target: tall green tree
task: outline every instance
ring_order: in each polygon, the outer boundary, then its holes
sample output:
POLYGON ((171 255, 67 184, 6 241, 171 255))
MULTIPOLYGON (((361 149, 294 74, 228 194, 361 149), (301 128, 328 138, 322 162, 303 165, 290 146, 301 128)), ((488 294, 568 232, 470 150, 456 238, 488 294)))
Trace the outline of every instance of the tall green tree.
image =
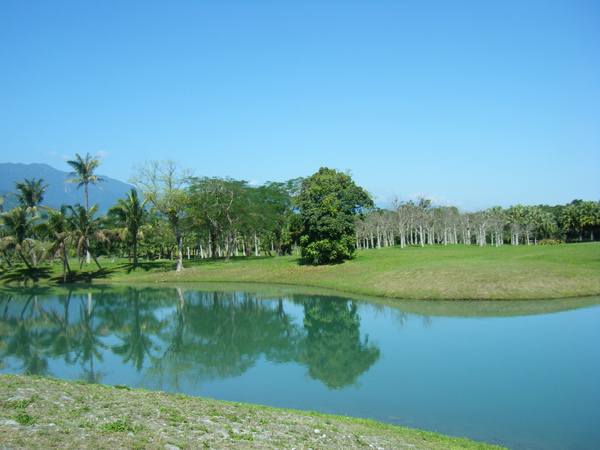
POLYGON ((71 213, 69 218, 72 236, 77 244, 77 248, 82 256, 91 256, 100 271, 103 272, 103 269, 94 255, 90 252, 90 241, 93 239, 99 242, 108 242, 109 238, 107 233, 102 226, 101 219, 94 217, 98 209, 98 205, 94 204, 88 212, 83 206, 78 204, 74 206, 68 206, 71 213))
MULTIPOLYGON (((100 182, 107 181, 94 174, 95 171, 102 163, 96 158, 87 153, 84 158, 77 154, 75 160, 68 160, 67 163, 75 170, 69 174, 73 176, 73 178, 66 179, 65 182, 73 182, 78 183, 77 188, 84 186, 84 203, 85 211, 89 213, 89 183, 101 187, 97 184, 100 182)), ((86 254, 86 263, 90 264, 90 254, 86 254)), ((89 241, 85 247, 89 248, 89 241)))
POLYGON ((46 221, 40 224, 40 229, 44 238, 51 242, 54 255, 59 255, 62 261, 63 269, 63 282, 67 282, 67 275, 71 273, 71 269, 68 260, 68 243, 72 235, 72 231, 71 224, 67 215, 68 207, 63 205, 59 211, 53 210, 49 211, 46 221))
POLYGON ((564 208, 561 215, 560 220, 566 232, 580 241, 583 241, 588 235, 590 241, 594 241, 594 231, 600 230, 600 203, 592 201, 574 200, 564 208))
POLYGON ((34 177, 32 180, 25 179, 21 182, 15 182, 15 188, 17 192, 15 195, 20 205, 24 206, 26 208, 26 212, 35 214, 43 200, 45 191, 49 185, 49 184, 42 185, 43 179, 36 180, 34 177))
MULTIPOLYGON (((49 185, 48 184, 42 185, 43 179, 36 180, 34 177, 32 180, 26 179, 23 181, 14 183, 17 192, 8 194, 16 196, 19 206, 13 209, 16 212, 8 219, 9 223, 17 224, 22 230, 26 221, 29 234, 26 241, 28 253, 35 267, 38 263, 38 256, 42 259, 46 256, 48 246, 44 243, 37 240, 38 238, 36 231, 39 227, 40 223, 38 222, 41 218, 39 214, 40 208, 50 212, 51 208, 39 206, 43 200, 45 191, 49 185), (30 222, 28 218, 32 219, 30 222)), ((18 236, 15 241, 15 249, 19 248, 18 252, 22 259, 25 248, 18 241, 18 236)), ((9 239, 8 246, 12 245, 9 239)))
POLYGON ((96 157, 92 157, 88 152, 84 158, 77 154, 75 160, 68 160, 67 163, 75 170, 69 174, 74 177, 66 180, 65 182, 73 182, 78 183, 77 188, 84 186, 84 204, 86 211, 89 211, 89 183, 100 187, 97 183, 107 181, 94 174, 95 170, 102 164, 96 157))
POLYGON ((284 183, 280 182, 268 182, 261 186, 256 188, 257 210, 258 215, 267 230, 273 234, 274 238, 274 244, 276 256, 280 256, 282 249, 282 240, 285 229, 289 226, 289 221, 290 217, 293 213, 292 199, 299 187, 301 179, 293 179, 284 183))
POLYGON ((29 269, 32 267, 29 259, 25 257, 25 254, 31 251, 36 242, 32 237, 34 234, 34 229, 39 218, 37 215, 32 217, 28 214, 24 206, 20 206, 2 214, 1 219, 2 232, 3 236, 1 239, 3 249, 13 249, 29 269))
POLYGON ((250 207, 250 188, 246 181, 227 178, 212 177, 194 178, 189 190, 194 217, 196 224, 207 228, 210 236, 210 243, 213 247, 211 253, 214 258, 217 254, 216 247, 220 240, 225 244, 225 261, 229 260, 236 242, 242 220, 252 214, 250 207))
POLYGON ((115 218, 118 224, 123 226, 126 233, 124 237, 127 240, 131 239, 133 254, 133 263, 134 269, 138 264, 138 240, 142 226, 143 226, 149 214, 145 208, 147 199, 141 200, 136 190, 133 187, 127 195, 125 199, 119 199, 116 205, 110 208, 108 212, 109 217, 115 218))
POLYGON ((373 202, 369 194, 362 188, 356 185, 349 174, 322 167, 318 172, 303 180, 301 186, 297 201, 304 226, 304 233, 301 238, 302 256, 311 263, 316 265, 342 261, 354 258, 356 254, 355 233, 355 218, 363 209, 373 207, 373 202))
POLYGON ((591 242, 595 240, 594 232, 597 232, 600 225, 600 203, 593 201, 584 201, 575 208, 579 217, 578 221, 583 234, 585 232, 591 242))
POLYGON ((175 236, 177 251, 177 260, 176 271, 183 271, 183 241, 186 228, 185 219, 189 199, 186 188, 189 184, 192 173, 190 169, 184 168, 172 160, 160 161, 151 161, 140 167, 136 168, 130 180, 141 192, 148 201, 162 214, 167 217, 175 236))

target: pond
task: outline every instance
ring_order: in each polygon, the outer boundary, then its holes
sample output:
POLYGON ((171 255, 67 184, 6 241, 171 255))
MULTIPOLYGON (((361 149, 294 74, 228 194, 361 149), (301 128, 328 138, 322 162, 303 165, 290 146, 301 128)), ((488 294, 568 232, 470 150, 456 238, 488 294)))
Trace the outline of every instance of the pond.
POLYGON ((108 287, 97 286, 30 290, 0 290, 0 373, 31 374, 188 394, 196 396, 375 419, 387 423, 438 432, 517 449, 564 449, 593 448, 600 440, 600 298, 521 302, 449 302, 380 300, 307 289, 288 289, 274 286, 198 285, 147 287, 108 287))

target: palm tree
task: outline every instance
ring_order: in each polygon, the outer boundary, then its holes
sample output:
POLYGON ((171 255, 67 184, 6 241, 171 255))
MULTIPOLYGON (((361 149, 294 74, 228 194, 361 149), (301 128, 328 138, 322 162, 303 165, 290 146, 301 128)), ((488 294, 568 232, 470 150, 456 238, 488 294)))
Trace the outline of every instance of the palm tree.
POLYGON ((23 182, 15 182, 15 187, 18 192, 14 194, 17 198, 18 202, 26 208, 26 212, 36 214, 38 207, 42 202, 44 198, 44 194, 49 184, 42 185, 43 179, 36 180, 34 177, 32 180, 24 179, 23 182))
POLYGON ((148 215, 145 206, 147 199, 141 201, 136 190, 133 187, 127 195, 125 200, 119 199, 116 205, 109 209, 108 215, 115 218, 118 224, 122 224, 127 234, 131 236, 133 251, 133 266, 137 268, 138 260, 137 244, 141 228, 146 220, 148 215))
POLYGON ((63 267, 63 282, 66 282, 67 274, 71 274, 71 269, 69 265, 68 258, 67 244, 71 235, 71 228, 69 220, 66 213, 67 211, 67 206, 63 205, 60 210, 61 211, 50 210, 46 221, 39 226, 46 238, 52 241, 54 256, 59 255, 62 261, 63 267))
POLYGON ((89 153, 87 153, 84 159, 78 153, 75 160, 68 160, 67 163, 73 167, 74 171, 69 174, 75 177, 66 180, 65 182, 74 182, 78 183, 77 188, 84 186, 84 202, 85 208, 89 213, 88 186, 90 183, 98 186, 98 182, 107 181, 98 177, 94 173, 95 169, 102 164, 96 157, 91 157, 89 153))
POLYGON ((2 214, 2 228, 5 234, 2 238, 3 248, 7 248, 12 247, 20 257, 25 264, 30 270, 32 266, 22 252, 26 249, 30 250, 35 242, 31 237, 34 233, 34 228, 39 216, 28 217, 25 207, 16 207, 7 212, 2 214))
POLYGON ((12 227, 12 232, 17 232, 13 237, 17 239, 9 239, 5 244, 4 248, 13 246, 23 259, 22 249, 24 250, 23 243, 27 244, 29 254, 34 266, 37 266, 38 256, 42 259, 46 256, 47 246, 41 242, 36 242, 35 230, 38 226, 34 224, 39 218, 38 209, 51 210, 51 208, 39 206, 43 200, 45 191, 49 185, 48 184, 42 185, 43 179, 36 180, 34 177, 32 180, 25 179, 21 182, 14 182, 17 193, 10 193, 8 194, 16 197, 20 207, 13 209, 14 213, 8 219, 8 229, 12 227), (24 231, 24 227, 29 234, 26 241, 20 240, 19 234, 24 231), (27 219, 30 215, 32 219, 29 224, 27 219))
POLYGON ((589 230, 590 236, 590 241, 594 241, 594 229, 600 225, 600 203, 593 201, 585 201, 578 205, 577 205, 576 209, 579 217, 579 223, 581 227, 582 234, 584 230, 589 230))
MULTIPOLYGON (((94 203, 89 212, 78 203, 77 205, 68 207, 71 212, 69 221, 72 228, 71 235, 75 240, 77 244, 77 248, 81 255, 86 255, 86 259, 91 256, 101 272, 104 272, 95 256, 90 253, 90 239, 92 238, 100 242, 106 242, 109 240, 105 231, 101 227, 100 219, 93 217, 98 209, 98 205, 94 203)), ((82 260, 81 266, 84 264, 82 260)))
MULTIPOLYGON (((8 232, 11 231, 5 225, 4 214, 0 212, 0 250, 2 254, 10 269, 15 269, 8 254, 9 247, 10 249, 12 245, 12 240, 8 238, 11 236, 8 232)), ((1 207, 0 211, 2 211, 1 207)))
MULTIPOLYGON (((65 180, 65 182, 74 182, 78 183, 77 188, 84 186, 84 201, 85 211, 89 212, 89 198, 88 186, 90 183, 96 185, 101 189, 98 183, 105 180, 94 175, 95 169, 102 164, 96 157, 91 157, 89 153, 87 153, 84 159, 78 153, 75 160, 68 160, 67 163, 73 167, 74 171, 69 174, 75 176, 75 177, 65 180)), ((90 255, 86 253, 86 263, 90 263, 90 255)), ((89 248, 89 241, 86 246, 89 248)))

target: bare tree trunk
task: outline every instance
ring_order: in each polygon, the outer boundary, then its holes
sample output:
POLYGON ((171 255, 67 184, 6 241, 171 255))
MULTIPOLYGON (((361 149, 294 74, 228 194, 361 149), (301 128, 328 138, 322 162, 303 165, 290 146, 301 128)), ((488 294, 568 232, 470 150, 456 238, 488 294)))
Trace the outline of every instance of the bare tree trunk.
POLYGON ((71 274, 71 271, 68 260, 68 256, 66 246, 62 248, 63 266, 63 282, 66 283, 66 281, 67 273, 71 274))
POLYGON ((425 246, 425 231, 423 227, 421 226, 419 226, 419 234, 421 248, 425 246))
POLYGON ((99 269, 101 273, 104 273, 104 271, 100 264, 99 263, 96 257, 92 255, 92 257, 95 263, 99 269))
POLYGON ((233 233, 229 233, 227 237, 226 246, 226 253, 225 262, 229 262, 235 241, 235 236, 234 238, 233 233))
POLYGON ((183 236, 179 229, 179 227, 178 226, 176 231, 177 241, 177 258, 178 256, 176 270, 178 273, 184 269, 183 264, 183 236))
POLYGON ((138 256, 137 243, 137 239, 134 235, 133 240, 133 267, 136 268, 138 264, 138 256))
POLYGON ((260 256, 260 241, 256 232, 254 234, 254 241, 255 255, 256 257, 260 256))
POLYGON ((18 253, 22 260, 24 262, 28 269, 31 269, 32 267, 22 253, 21 249, 20 251, 19 249, 18 253))
POLYGON ((6 261, 10 269, 14 269, 14 267, 8 255, 6 250, 3 250, 3 254, 6 261))

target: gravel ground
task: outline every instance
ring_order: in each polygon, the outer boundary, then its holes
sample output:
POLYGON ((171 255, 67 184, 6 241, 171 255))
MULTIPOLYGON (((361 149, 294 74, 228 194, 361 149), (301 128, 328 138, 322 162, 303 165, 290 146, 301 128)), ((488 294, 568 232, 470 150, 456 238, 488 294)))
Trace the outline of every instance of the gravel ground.
POLYGON ((0 449, 44 448, 79 449, 158 449, 169 450, 202 448, 315 449, 399 449, 500 448, 475 443, 471 441, 386 425, 372 421, 265 407, 261 406, 203 399, 187 396, 133 389, 123 386, 112 387, 44 378, 7 375, 0 375, 0 449))

